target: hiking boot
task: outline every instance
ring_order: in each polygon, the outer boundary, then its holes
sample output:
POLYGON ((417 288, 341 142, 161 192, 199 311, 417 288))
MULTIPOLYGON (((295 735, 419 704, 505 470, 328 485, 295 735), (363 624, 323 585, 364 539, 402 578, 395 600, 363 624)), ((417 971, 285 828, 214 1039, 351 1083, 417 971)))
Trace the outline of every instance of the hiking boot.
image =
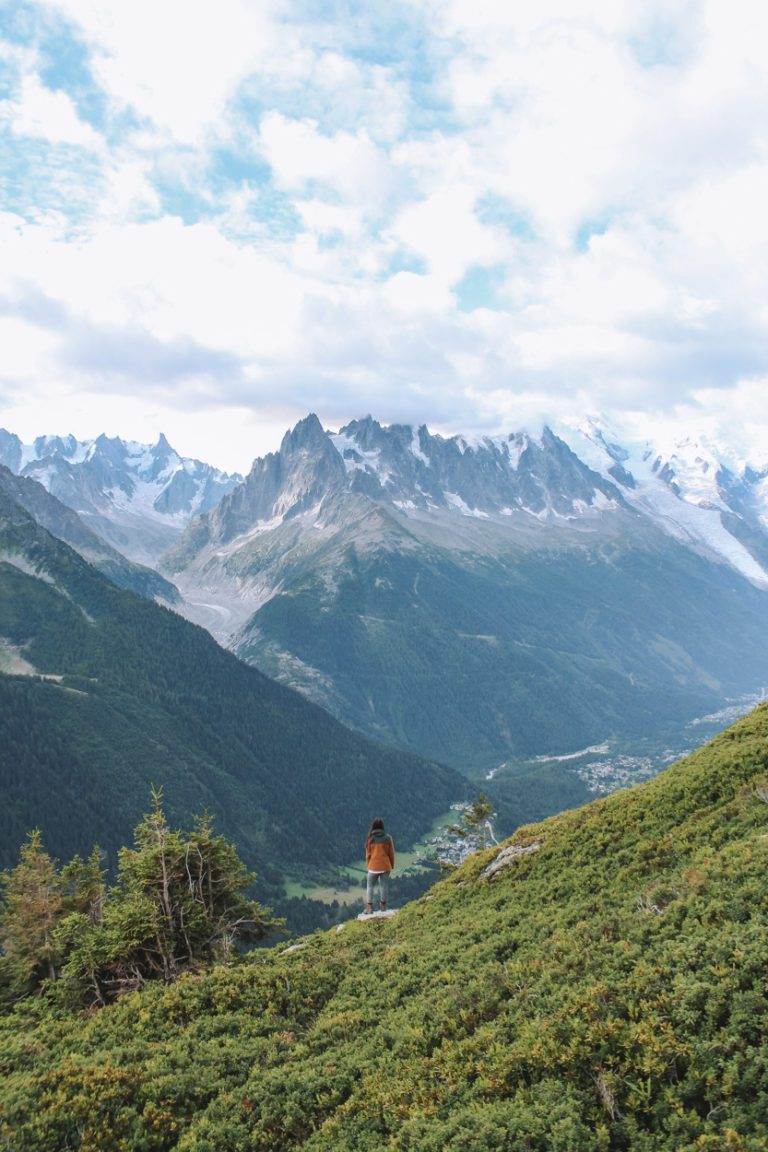
POLYGON ((381 912, 385 912, 387 907, 385 902, 381 902, 380 905, 380 910, 381 912))
POLYGON ((364 910, 364 915, 373 915, 373 904, 366 904, 364 910))

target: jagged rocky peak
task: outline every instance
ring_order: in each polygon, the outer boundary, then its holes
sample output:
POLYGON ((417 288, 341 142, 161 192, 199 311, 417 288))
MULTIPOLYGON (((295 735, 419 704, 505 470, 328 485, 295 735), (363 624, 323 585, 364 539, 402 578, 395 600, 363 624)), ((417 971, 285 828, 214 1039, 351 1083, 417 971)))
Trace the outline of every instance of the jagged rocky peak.
POLYGON ((169 547, 193 515, 209 510, 242 479, 238 474, 229 475, 201 461, 180 457, 163 433, 150 445, 102 434, 91 440, 79 441, 73 436, 41 436, 25 446, 16 435, 0 431, 0 461, 22 476, 38 480, 54 496, 84 517, 91 527, 123 553, 143 563, 152 563, 169 547))
POLYGON ((338 490, 345 477, 344 467, 339 455, 316 415, 312 412, 285 434, 278 451, 256 459, 247 477, 192 529, 194 535, 205 540, 226 543, 243 534, 266 525, 276 526, 286 520, 318 507, 328 495, 338 490))
POLYGON ((40 436, 36 438, 33 445, 37 458, 41 458, 59 455, 68 459, 76 455, 79 445, 75 437, 70 434, 64 437, 56 436, 40 436))
POLYGON ((0 463, 11 470, 13 472, 17 472, 21 465, 22 455, 22 442, 18 436, 4 429, 0 428, 0 463))
POLYGON ((119 437, 109 437, 105 434, 100 434, 88 447, 85 458, 92 459, 100 457, 116 466, 121 466, 129 455, 128 445, 119 437))
POLYGON ((316 447, 323 451, 326 439, 326 434, 318 417, 315 413, 310 413, 296 424, 294 428, 285 433, 281 446, 280 452, 285 455, 299 450, 316 447))
POLYGON ((346 425, 330 437, 343 460, 353 486, 368 494, 390 499, 405 512, 412 509, 446 508, 469 515, 512 514, 516 509, 541 514, 578 515, 586 508, 619 497, 612 482, 592 473, 548 427, 537 438, 522 430, 499 437, 442 436, 430 433, 427 427, 398 424, 383 426, 369 416, 346 425))
MULTIPOLYGON (((137 469, 141 475, 151 479, 157 479, 165 473, 172 473, 182 468, 181 458, 168 441, 165 435, 161 433, 156 443, 147 450, 141 445, 135 445, 135 456, 137 460, 137 469)), ((199 464, 196 460, 188 462, 195 467, 199 464)))

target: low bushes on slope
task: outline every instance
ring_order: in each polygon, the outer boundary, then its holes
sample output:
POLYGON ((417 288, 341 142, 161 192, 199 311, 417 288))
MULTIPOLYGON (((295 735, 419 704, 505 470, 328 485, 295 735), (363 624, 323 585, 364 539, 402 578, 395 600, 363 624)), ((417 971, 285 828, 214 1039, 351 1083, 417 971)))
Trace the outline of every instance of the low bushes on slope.
POLYGON ((768 808, 755 789, 768 770, 768 709, 764 706, 709 745, 648 784, 519 831, 512 843, 537 849, 517 855, 490 880, 482 875, 498 850, 479 855, 387 924, 349 924, 341 932, 317 933, 291 954, 259 954, 236 966, 128 997, 87 1019, 58 1015, 43 1003, 28 1004, 0 1024, 0 1135, 14 1152, 80 1149, 95 1152, 270 1150, 437 1152, 447 1148, 470 1152, 598 1152, 628 1149, 638 1152, 762 1152, 768 1140, 768 930, 768 808))

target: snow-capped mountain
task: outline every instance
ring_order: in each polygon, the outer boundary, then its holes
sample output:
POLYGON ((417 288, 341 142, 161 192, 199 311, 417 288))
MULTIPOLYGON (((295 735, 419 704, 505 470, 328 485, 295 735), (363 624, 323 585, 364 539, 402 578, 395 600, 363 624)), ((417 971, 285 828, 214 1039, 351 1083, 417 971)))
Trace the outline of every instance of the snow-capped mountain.
POLYGON ((325 432, 316 416, 309 415, 286 434, 278 451, 256 461, 246 479, 211 512, 190 528, 189 541, 192 546, 230 544, 237 536, 260 534, 312 512, 314 528, 325 527, 329 517, 340 525, 345 517, 338 504, 339 497, 359 497, 392 510, 406 518, 423 519, 447 513, 502 523, 521 517, 567 521, 622 504, 622 496, 614 481, 588 469, 561 439, 545 428, 538 440, 525 433, 513 433, 506 437, 469 440, 460 436, 449 438, 430 434, 427 428, 398 425, 384 427, 370 417, 354 421, 336 433, 325 432))
POLYGON ((768 584, 768 467, 756 467, 703 436, 678 438, 665 445, 621 438, 604 422, 593 418, 560 433, 591 468, 619 486, 626 501, 682 542, 719 556, 757 584, 768 584))
POLYGON ((208 512, 194 518, 163 563, 185 598, 184 611, 264 671, 304 691, 353 726, 453 763, 490 763, 523 748, 579 748, 615 732, 639 731, 684 717, 732 692, 751 690, 768 679, 768 660, 752 641, 768 621, 768 539, 761 502, 765 478, 761 471, 715 463, 685 444, 664 455, 645 446, 624 445, 600 425, 512 432, 500 437, 445 437, 405 425, 383 426, 368 416, 330 433, 311 415, 285 435, 279 450, 257 460, 246 478, 208 512))
POLYGON ((546 428, 538 439, 524 433, 475 440, 431 434, 426 427, 383 426, 370 417, 352 422, 335 433, 326 431, 313 413, 285 434, 279 450, 255 461, 249 475, 209 513, 195 518, 163 563, 185 591, 189 614, 228 643, 248 617, 299 572, 307 570, 352 536, 357 550, 370 550, 386 539, 408 548, 422 535, 446 548, 484 552, 509 548, 510 538, 549 538, 547 527, 600 530, 605 526, 599 513, 625 503, 614 482, 588 469, 563 441, 546 428))
POLYGON ((642 515, 683 544, 729 564, 756 584, 768 585, 768 469, 728 462, 704 441, 683 440, 664 452, 650 444, 621 444, 608 428, 591 419, 576 427, 545 428, 537 435, 522 431, 499 437, 445 437, 406 425, 383 426, 370 417, 354 421, 335 433, 324 431, 317 417, 311 414, 285 435, 280 450, 256 461, 244 482, 191 529, 180 550, 185 559, 226 545, 218 559, 228 557, 260 536, 304 516, 314 531, 344 524, 352 497, 360 497, 418 523, 431 519, 446 529, 445 513, 507 526, 512 533, 524 530, 526 520, 534 519, 553 528, 566 523, 595 527, 595 518, 620 509, 642 515))
POLYGON ((105 436, 81 443, 72 436, 40 436, 31 444, 23 444, 19 437, 0 428, 0 462, 18 475, 35 479, 62 502, 77 512, 97 533, 132 560, 151 564, 175 541, 192 516, 208 511, 242 479, 238 474, 230 475, 199 461, 180 457, 162 434, 153 446, 105 436))

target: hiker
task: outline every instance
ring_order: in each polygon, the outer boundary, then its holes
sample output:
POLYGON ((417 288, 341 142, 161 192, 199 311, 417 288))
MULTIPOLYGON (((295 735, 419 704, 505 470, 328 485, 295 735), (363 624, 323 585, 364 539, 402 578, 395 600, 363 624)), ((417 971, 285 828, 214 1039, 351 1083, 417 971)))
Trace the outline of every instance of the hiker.
POLYGON ((372 821, 371 828, 365 843, 365 853, 367 872, 365 915, 373 914, 373 895, 375 883, 378 879, 380 910, 386 912, 389 876, 395 865, 395 852, 393 839, 384 831, 384 820, 377 818, 372 821))

